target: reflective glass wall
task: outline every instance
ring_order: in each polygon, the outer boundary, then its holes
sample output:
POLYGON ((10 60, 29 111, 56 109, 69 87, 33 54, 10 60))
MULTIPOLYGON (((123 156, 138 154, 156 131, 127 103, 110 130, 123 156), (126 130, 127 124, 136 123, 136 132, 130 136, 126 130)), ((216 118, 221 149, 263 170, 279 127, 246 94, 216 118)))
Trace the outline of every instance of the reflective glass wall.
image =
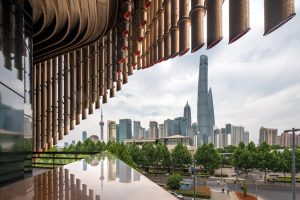
POLYGON ((0 170, 0 185, 16 180, 21 179, 31 174, 31 158, 29 153, 32 149, 32 96, 31 88, 32 56, 32 41, 30 36, 25 33, 25 26, 24 14, 25 16, 23 0, 10 1, 4 0, 0 0, 0 170))

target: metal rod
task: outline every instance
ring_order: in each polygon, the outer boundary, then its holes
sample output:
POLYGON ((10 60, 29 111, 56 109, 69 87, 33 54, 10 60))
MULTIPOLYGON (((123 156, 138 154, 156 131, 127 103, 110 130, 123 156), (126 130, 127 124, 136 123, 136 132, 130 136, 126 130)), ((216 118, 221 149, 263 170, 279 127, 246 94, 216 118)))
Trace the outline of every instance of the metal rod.
POLYGON ((296 174, 295 159, 295 128, 293 128, 292 131, 292 199, 295 200, 296 200, 296 177, 295 179, 296 174))

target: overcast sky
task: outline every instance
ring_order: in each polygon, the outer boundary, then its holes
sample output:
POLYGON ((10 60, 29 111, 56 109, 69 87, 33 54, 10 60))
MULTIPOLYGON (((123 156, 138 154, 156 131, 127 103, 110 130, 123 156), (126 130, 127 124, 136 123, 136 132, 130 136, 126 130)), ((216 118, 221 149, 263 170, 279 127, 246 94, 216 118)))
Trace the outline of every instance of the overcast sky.
MULTIPOLYGON (((191 107, 193 123, 197 121, 197 90, 200 54, 208 55, 208 75, 209 85, 212 89, 215 114, 216 127, 221 128, 227 123, 244 126, 250 133, 250 139, 257 143, 259 130, 261 126, 273 128, 278 128, 279 133, 292 127, 300 127, 300 20, 298 15, 278 30, 264 37, 264 24, 263 1, 251 1, 250 14, 250 25, 251 29, 243 38, 228 46, 228 1, 224 2, 223 9, 223 40, 211 50, 203 48, 192 54, 190 53, 164 62, 151 68, 137 71, 129 77, 129 81, 123 88, 121 92, 117 92, 114 98, 108 99, 108 103, 103 106, 103 110, 105 125, 105 132, 104 136, 106 139, 106 120, 116 120, 124 118, 141 121, 143 127, 148 127, 150 119, 162 123, 165 119, 178 117, 183 115, 183 108, 187 100, 191 107)), ((88 135, 99 134, 100 111, 97 110, 72 131, 63 141, 69 141, 80 138, 83 130, 88 131, 88 135)), ((296 13, 300 13, 300 5, 296 2, 296 13)))

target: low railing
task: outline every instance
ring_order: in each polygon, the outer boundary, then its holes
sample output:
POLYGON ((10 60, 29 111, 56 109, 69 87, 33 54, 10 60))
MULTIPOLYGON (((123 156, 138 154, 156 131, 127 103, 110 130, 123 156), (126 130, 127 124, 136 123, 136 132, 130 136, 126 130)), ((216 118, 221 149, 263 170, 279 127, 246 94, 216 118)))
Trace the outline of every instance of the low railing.
POLYGON ((78 160, 83 159, 87 156, 93 155, 98 153, 100 152, 33 152, 32 157, 32 166, 33 168, 37 168, 52 169, 59 166, 65 165, 78 160))

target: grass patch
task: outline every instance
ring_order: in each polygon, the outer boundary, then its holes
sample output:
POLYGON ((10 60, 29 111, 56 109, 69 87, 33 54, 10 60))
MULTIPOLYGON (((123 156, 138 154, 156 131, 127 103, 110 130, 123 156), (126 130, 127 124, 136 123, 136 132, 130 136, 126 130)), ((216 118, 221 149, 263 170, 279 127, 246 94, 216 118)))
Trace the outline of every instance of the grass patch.
MULTIPOLYGON (((279 177, 275 178, 268 178, 267 181, 270 182, 286 183, 291 183, 292 181, 291 177, 279 177)), ((300 183, 300 179, 298 178, 296 178, 296 182, 299 183, 300 183)))
MULTIPOLYGON (((196 189, 196 198, 200 198, 209 199, 211 198, 211 195, 210 188, 205 186, 197 186, 196 189)), ((194 191, 193 189, 189 190, 181 190, 177 189, 179 190, 175 190, 176 193, 181 194, 184 196, 193 197, 194 195, 194 191)))

